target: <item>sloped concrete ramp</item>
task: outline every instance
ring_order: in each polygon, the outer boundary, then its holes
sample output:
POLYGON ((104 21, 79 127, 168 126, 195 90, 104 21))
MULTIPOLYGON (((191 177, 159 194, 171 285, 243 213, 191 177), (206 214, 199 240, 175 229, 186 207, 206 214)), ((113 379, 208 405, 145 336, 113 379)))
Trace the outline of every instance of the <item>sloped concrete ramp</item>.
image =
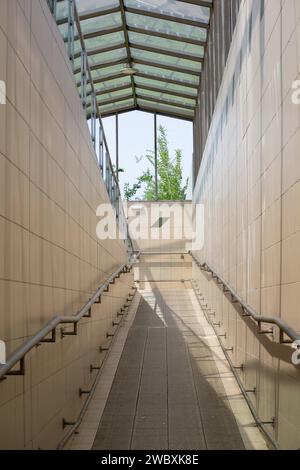
POLYGON ((230 406, 214 356, 214 344, 207 343, 207 324, 203 316, 199 317, 199 305, 193 291, 185 285, 175 289, 163 283, 158 283, 150 289, 141 291, 142 297, 133 323, 130 329, 93 445, 93 449, 101 450, 128 449, 184 450, 193 449, 245 449, 244 443, 238 424, 230 406))

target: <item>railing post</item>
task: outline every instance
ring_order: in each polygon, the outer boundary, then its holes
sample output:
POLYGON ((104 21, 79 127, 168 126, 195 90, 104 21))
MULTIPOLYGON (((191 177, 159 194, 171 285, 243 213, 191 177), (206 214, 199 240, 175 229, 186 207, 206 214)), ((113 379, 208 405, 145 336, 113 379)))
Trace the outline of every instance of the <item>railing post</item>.
POLYGON ((104 158, 103 139, 103 132, 102 125, 100 125, 99 128, 99 165, 102 178, 104 177, 104 158))
POLYGON ((116 121, 116 175, 117 181, 119 184, 119 123, 118 114, 117 112, 115 117, 116 121))
POLYGON ((81 96, 82 104, 85 111, 87 104, 87 55, 86 51, 82 51, 81 54, 81 96))
POLYGON ((158 157, 157 138, 157 115, 158 114, 154 113, 154 152, 155 172, 155 196, 156 202, 158 199, 158 157))
POLYGON ((110 165, 110 161, 108 151, 106 151, 106 186, 109 196, 110 200, 111 198, 111 176, 110 165))
POLYGON ((68 0, 68 53, 72 66, 72 70, 74 67, 74 39, 75 33, 74 35, 75 17, 74 4, 74 0, 68 0))
POLYGON ((96 95, 93 93, 92 92, 91 99, 92 108, 91 119, 91 136, 94 148, 96 148, 96 117, 97 113, 96 106, 96 95))
POLYGON ((118 185, 116 188, 116 216, 118 222, 120 219, 120 193, 118 185))

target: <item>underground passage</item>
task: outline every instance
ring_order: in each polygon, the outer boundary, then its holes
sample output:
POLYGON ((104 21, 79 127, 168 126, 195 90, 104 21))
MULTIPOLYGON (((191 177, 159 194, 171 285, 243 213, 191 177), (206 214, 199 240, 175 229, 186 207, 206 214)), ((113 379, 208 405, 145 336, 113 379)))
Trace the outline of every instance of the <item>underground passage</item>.
POLYGON ((146 453, 150 464, 199 464, 206 451, 263 452, 300 450, 300 165, 300 2, 296 0, 0 0, 0 451, 55 451, 59 456, 90 455, 105 464, 120 464, 134 468, 146 453))

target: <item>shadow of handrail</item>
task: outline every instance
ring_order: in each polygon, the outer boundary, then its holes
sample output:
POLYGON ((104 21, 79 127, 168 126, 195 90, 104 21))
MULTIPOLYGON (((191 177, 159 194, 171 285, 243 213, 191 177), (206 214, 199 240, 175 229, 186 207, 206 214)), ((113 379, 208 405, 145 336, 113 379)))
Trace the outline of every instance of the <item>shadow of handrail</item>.
POLYGON ((201 270, 211 274, 214 280, 223 287, 223 293, 231 295, 231 303, 237 305, 241 307, 244 315, 248 317, 253 319, 259 325, 259 334, 268 333, 261 330, 261 323, 271 324, 275 325, 279 328, 280 332, 280 344, 290 344, 295 342, 300 341, 300 334, 296 332, 296 331, 280 318, 276 316, 271 316, 261 315, 256 312, 251 306, 244 302, 242 298, 238 295, 224 279, 224 278, 205 262, 206 263, 201 264, 194 254, 190 251, 189 253, 193 259, 196 264, 201 270), (289 338, 287 341, 284 337, 284 334, 289 338))

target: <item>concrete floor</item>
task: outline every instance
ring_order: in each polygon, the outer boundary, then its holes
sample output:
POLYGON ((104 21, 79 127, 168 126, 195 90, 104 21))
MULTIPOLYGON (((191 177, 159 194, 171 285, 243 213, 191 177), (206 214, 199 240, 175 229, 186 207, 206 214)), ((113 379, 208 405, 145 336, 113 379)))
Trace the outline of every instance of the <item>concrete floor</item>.
POLYGON ((244 444, 236 420, 230 408, 211 348, 198 337, 205 334, 203 327, 197 321, 192 328, 186 324, 185 319, 195 316, 195 305, 193 304, 190 290, 161 289, 157 287, 150 291, 144 292, 133 323, 130 329, 93 445, 93 449, 236 449, 244 449, 244 444))
POLYGON ((148 283, 136 294, 128 315, 124 319, 107 356, 96 391, 77 434, 68 445, 68 449, 124 450, 131 449, 157 450, 248 449, 268 449, 259 429, 254 426, 253 418, 222 351, 219 341, 200 308, 197 298, 189 283, 148 283))

